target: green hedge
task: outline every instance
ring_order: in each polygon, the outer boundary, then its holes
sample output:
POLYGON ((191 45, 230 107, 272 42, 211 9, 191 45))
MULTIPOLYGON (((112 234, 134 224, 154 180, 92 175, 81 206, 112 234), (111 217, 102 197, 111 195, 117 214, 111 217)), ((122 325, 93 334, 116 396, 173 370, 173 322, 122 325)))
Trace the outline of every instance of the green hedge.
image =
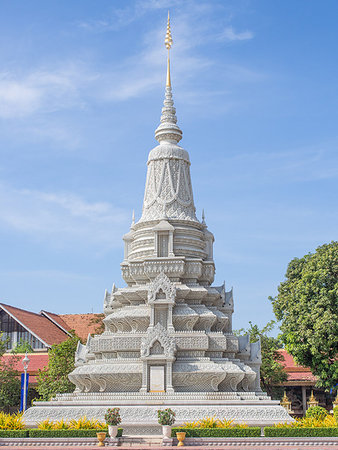
POLYGON ((268 437, 338 437, 338 427, 326 427, 292 428, 264 427, 264 435, 268 437))
POLYGON ((28 430, 6 430, 0 429, 0 438, 19 438, 28 437, 28 430))
MULTIPOLYGON (((99 430, 93 429, 76 429, 54 430, 30 429, 29 432, 29 437, 40 438, 56 438, 61 437, 59 438, 72 437, 96 437, 97 433, 102 431, 107 433, 107 437, 109 437, 108 433, 108 429, 99 430)), ((123 429, 119 427, 117 437, 121 437, 122 435, 123 429)))
POLYGON ((237 428, 186 428, 172 427, 172 437, 176 437, 176 432, 186 432, 186 437, 259 437, 261 434, 261 427, 237 428))

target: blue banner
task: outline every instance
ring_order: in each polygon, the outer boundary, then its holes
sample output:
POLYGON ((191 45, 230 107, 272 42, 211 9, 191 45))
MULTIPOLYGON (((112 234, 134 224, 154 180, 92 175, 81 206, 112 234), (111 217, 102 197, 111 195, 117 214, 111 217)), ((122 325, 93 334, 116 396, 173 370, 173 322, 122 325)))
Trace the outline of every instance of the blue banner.
MULTIPOLYGON (((24 383, 25 375, 23 372, 21 375, 21 391, 20 408, 20 412, 22 412, 24 407, 24 383)), ((27 408, 27 403, 28 387, 29 379, 29 375, 27 372, 26 377, 26 410, 27 408)))

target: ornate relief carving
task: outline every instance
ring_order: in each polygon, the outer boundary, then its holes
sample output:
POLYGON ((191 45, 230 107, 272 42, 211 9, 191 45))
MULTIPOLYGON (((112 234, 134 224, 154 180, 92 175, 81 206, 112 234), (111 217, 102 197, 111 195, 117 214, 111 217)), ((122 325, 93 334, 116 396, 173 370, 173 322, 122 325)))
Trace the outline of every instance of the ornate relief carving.
POLYGON ((166 329, 159 323, 157 323, 152 330, 149 330, 145 337, 142 339, 141 348, 141 357, 148 357, 151 353, 151 348, 153 347, 154 343, 158 341, 161 346, 163 347, 164 351, 164 356, 173 358, 176 352, 176 346, 175 339, 169 335, 166 329))
POLYGON ((84 345, 80 343, 80 341, 79 340, 75 354, 75 367, 76 367, 83 364, 87 361, 88 348, 87 345, 84 345))
POLYGON ((176 336, 175 339, 178 351, 179 350, 207 350, 208 348, 208 336, 206 335, 198 336, 191 336, 187 335, 189 336, 176 336))
POLYGON ((198 314, 185 303, 179 303, 181 304, 176 304, 173 310, 173 324, 176 331, 192 331, 194 326, 198 320, 198 314))
POLYGON ((164 272, 161 272, 149 286, 148 293, 148 303, 150 304, 156 302, 156 298, 157 294, 162 290, 165 295, 166 303, 175 303, 176 291, 175 286, 165 274, 164 272))
POLYGON ((116 336, 109 338, 105 338, 101 337, 93 338, 90 345, 90 351, 94 353, 98 352, 107 351, 122 350, 126 351, 131 350, 139 350, 141 345, 141 336, 136 336, 129 335, 121 337, 116 336))
POLYGON ((210 334, 208 335, 209 339, 209 348, 210 350, 214 350, 225 351, 227 346, 227 337, 222 334, 218 335, 212 334, 210 334))

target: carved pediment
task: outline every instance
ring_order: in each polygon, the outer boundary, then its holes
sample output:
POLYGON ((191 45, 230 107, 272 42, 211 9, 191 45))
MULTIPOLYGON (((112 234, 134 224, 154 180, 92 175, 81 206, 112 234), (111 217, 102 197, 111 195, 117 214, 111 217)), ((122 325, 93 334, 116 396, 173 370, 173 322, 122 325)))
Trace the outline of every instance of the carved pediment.
POLYGON ((168 358, 174 357, 176 350, 176 343, 174 338, 168 334, 167 330, 158 322, 153 329, 149 330, 146 336, 142 339, 141 346, 141 357, 148 357, 151 355, 157 355, 161 354, 168 358))
POLYGON ((78 340, 77 348, 75 354, 75 367, 77 367, 86 363, 87 361, 87 355, 89 351, 89 347, 91 339, 91 337, 89 334, 88 338, 87 343, 88 344, 84 345, 79 341, 78 340))
POLYGON ((149 286, 148 295, 148 303, 155 303, 157 300, 162 303, 175 303, 176 289, 175 285, 170 280, 162 271, 149 286))

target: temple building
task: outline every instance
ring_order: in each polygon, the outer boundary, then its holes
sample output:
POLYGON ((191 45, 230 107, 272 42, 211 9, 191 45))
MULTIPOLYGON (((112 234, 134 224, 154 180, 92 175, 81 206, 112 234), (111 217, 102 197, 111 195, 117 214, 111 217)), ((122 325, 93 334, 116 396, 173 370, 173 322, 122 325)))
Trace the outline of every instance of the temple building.
POLYGON ((29 425, 46 418, 63 419, 85 416, 102 419, 108 406, 119 406, 125 433, 152 434, 158 430, 157 413, 158 408, 170 407, 175 411, 178 424, 211 416, 262 425, 291 420, 286 410, 260 390, 260 342, 250 343, 249 336, 235 336, 232 331, 232 316, 234 309, 233 290, 226 291, 225 285, 213 286, 215 267, 213 256, 214 235, 208 229, 204 217, 201 222, 196 216, 190 172, 189 154, 179 143, 183 136, 177 121, 172 92, 169 53, 172 44, 169 17, 165 42, 168 53, 167 77, 164 102, 159 126, 155 129, 155 137, 159 144, 149 152, 142 214, 138 222, 133 219, 129 232, 123 236, 125 250, 121 268, 126 287, 118 288, 114 285, 111 292, 106 291, 104 298, 105 330, 101 335, 89 336, 86 345, 79 344, 76 356, 76 368, 68 377, 74 384, 74 393, 57 395, 51 402, 39 402, 25 412, 25 422, 29 425))

